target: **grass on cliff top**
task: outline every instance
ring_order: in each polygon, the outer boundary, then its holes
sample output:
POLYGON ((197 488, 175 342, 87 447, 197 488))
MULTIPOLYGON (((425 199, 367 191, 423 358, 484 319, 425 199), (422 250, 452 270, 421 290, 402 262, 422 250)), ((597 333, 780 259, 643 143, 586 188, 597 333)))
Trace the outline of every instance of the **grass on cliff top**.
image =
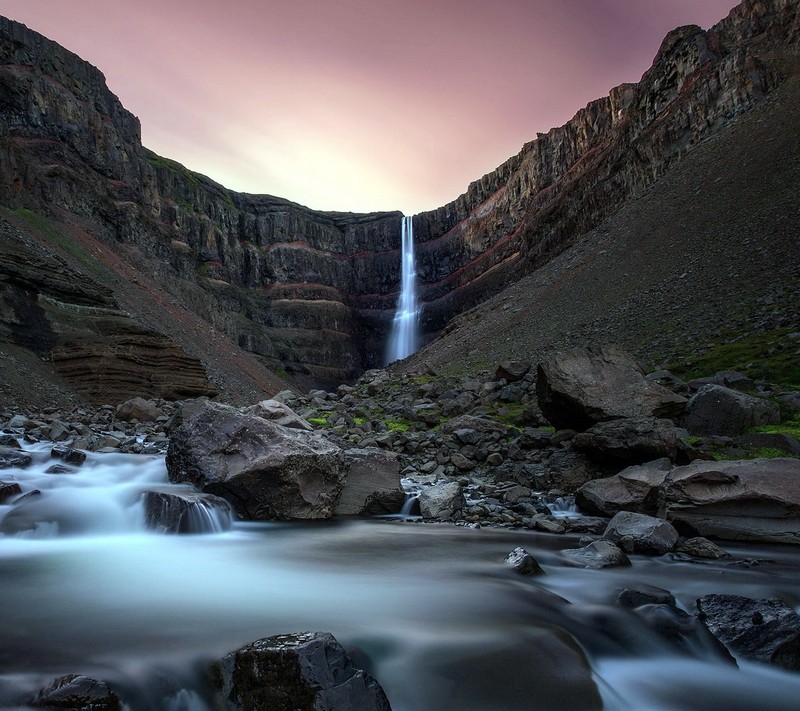
POLYGON ((757 380, 761 380, 779 385, 800 388, 800 338, 792 338, 788 335, 797 331, 787 328, 781 328, 761 333, 733 334, 723 343, 719 343, 706 352, 670 366, 670 370, 686 379, 708 376, 720 371, 735 370, 757 380))

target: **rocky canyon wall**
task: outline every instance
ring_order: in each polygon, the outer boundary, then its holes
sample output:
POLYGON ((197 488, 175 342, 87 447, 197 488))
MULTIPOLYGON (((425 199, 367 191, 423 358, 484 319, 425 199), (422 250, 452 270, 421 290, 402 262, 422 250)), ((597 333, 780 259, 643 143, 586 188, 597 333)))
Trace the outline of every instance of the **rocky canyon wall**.
MULTIPOLYGON (((400 213, 356 214, 315 211, 275 197, 239 194, 141 147, 139 123, 107 88, 102 73, 76 56, 15 22, 0 20, 0 203, 9 210, 33 209, 64 225, 76 224, 170 291, 175 299, 274 370, 292 376, 300 385, 334 385, 380 363, 400 283, 400 213)), ((569 123, 539 136, 493 172, 470 185, 466 193, 448 205, 415 217, 423 322, 428 339, 440 331, 454 315, 474 305, 559 252, 646 188, 694 145, 744 111, 796 69, 799 28, 797 0, 747 0, 710 31, 687 26, 669 33, 640 83, 620 86, 578 112, 569 123)))

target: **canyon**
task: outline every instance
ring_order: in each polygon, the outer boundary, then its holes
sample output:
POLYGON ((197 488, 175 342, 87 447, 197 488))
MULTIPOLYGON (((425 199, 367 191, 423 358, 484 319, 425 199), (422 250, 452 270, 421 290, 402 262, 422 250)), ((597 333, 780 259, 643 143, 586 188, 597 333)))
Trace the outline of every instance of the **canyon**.
MULTIPOLYGON (((67 50, 13 21, 0 17, 0 349, 14 368, 42 385, 32 391, 21 381, 0 392, 4 401, 38 404, 56 396, 100 403, 140 395, 174 398, 207 394, 242 403, 284 388, 329 387, 352 380, 365 370, 382 365, 401 280, 401 213, 322 213, 273 196, 236 193, 142 146, 139 121, 118 102, 100 71, 67 50), (60 289, 55 273, 72 286, 60 289)), ((464 320, 453 320, 567 253, 611 217, 645 197, 654 185, 702 145, 797 77, 799 64, 800 9, 794 0, 746 0, 708 31, 692 26, 676 29, 665 38, 650 68, 638 83, 619 86, 578 112, 570 122, 538 137, 450 204, 413 217, 423 341, 429 343, 464 320)))

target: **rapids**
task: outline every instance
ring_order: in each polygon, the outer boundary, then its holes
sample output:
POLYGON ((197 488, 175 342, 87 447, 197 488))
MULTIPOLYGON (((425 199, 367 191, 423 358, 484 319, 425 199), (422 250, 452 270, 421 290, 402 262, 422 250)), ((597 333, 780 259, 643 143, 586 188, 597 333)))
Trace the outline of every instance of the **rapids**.
POLYGON ((18 480, 24 492, 38 487, 49 508, 68 509, 69 530, 43 526, 34 537, 0 536, 0 709, 18 709, 39 686, 62 673, 82 673, 109 681, 133 710, 200 711, 211 708, 204 668, 208 661, 251 641, 272 634, 310 630, 328 630, 381 682, 395 711, 552 709, 658 711, 726 709, 772 711, 798 709, 800 675, 741 661, 738 670, 705 635, 670 636, 657 632, 659 610, 630 611, 613 604, 621 588, 647 584, 669 589, 689 613, 699 594, 732 592, 755 597, 779 596, 796 605, 800 591, 800 555, 792 547, 727 545, 733 560, 689 563, 671 557, 632 556, 633 568, 593 571, 564 567, 558 551, 577 545, 577 538, 505 529, 472 529, 458 526, 381 520, 352 520, 323 523, 238 523, 225 533, 168 536, 144 529, 141 492, 148 488, 169 489, 163 458, 135 455, 91 454, 77 473, 47 474, 49 451, 40 446, 30 467, 0 471, 0 481, 18 480), (505 555, 519 544, 535 555, 547 575, 524 579, 504 567, 505 555))

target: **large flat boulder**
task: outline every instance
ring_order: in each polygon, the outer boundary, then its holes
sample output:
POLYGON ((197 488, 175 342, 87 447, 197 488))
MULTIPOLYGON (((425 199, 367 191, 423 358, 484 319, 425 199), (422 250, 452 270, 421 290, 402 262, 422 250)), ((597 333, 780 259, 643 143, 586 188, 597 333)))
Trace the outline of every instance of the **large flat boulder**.
POLYGON ((725 461, 697 461, 687 466, 675 468, 667 477, 662 487, 659 515, 671 521, 682 532, 731 540, 743 540, 800 544, 800 460, 791 458, 725 461))
POLYGON ((734 436, 743 434, 751 427, 780 423, 780 413, 778 404, 716 384, 706 384, 689 400, 683 420, 683 425, 691 433, 697 435, 711 435, 734 436))
POLYGON ((612 541, 625 551, 629 553, 639 553, 655 555, 661 555, 672 550, 679 540, 679 535, 673 526, 665 520, 647 515, 633 512, 621 511, 616 514, 609 523, 603 535, 604 539, 612 541))
POLYGON ((641 465, 630 466, 615 476, 592 480, 584 484, 576 493, 576 504, 582 512, 594 515, 611 516, 620 511, 629 511, 653 515, 657 514, 659 490, 673 467, 669 459, 663 458, 641 465))
POLYGON ((582 431, 599 422, 621 418, 642 417, 664 417, 673 419, 679 416, 686 402, 684 398, 646 378, 644 372, 629 355, 614 347, 605 347, 598 351, 580 349, 565 353, 557 353, 542 361, 537 367, 537 392, 539 407, 544 415, 554 426, 582 431))
POLYGON ((222 709, 233 711, 260 711, 264 709, 290 709, 298 711, 350 711, 356 709, 363 711, 391 711, 388 699, 377 681, 366 672, 356 667, 343 648, 329 632, 305 633, 278 635, 256 641, 227 655, 212 666, 212 681, 218 691, 222 709))
POLYGON ((252 414, 245 414, 231 407, 209 403, 186 421, 172 433, 166 459, 170 481, 191 483, 202 491, 220 496, 231 502, 238 513, 251 520, 296 519, 322 519, 331 517, 338 505, 345 473, 344 457, 340 448, 319 433, 286 427, 252 414))

